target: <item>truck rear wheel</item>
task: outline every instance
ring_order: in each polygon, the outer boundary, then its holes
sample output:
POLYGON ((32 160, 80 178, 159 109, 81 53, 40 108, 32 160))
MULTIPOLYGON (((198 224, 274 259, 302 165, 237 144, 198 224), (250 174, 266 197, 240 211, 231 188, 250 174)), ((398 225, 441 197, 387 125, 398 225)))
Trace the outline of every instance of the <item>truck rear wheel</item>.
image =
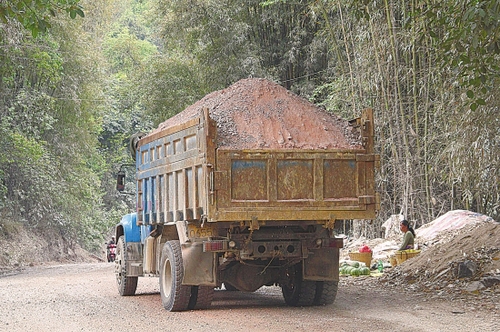
POLYGON ((191 297, 188 308, 189 310, 196 309, 205 309, 210 307, 214 294, 214 287, 206 286, 191 286, 191 297))
POLYGON ((338 281, 317 281, 316 284, 316 293, 314 301, 314 305, 327 305, 332 304, 335 300, 337 294, 338 288, 338 281))
POLYGON ((119 294, 122 296, 130 296, 135 294, 137 286, 138 276, 132 277, 127 276, 127 260, 128 260, 125 243, 124 237, 123 235, 118 238, 116 247, 115 268, 115 274, 117 282, 119 294))
POLYGON ((309 306, 314 304, 316 293, 316 282, 303 280, 302 275, 301 264, 296 264, 290 268, 286 271, 286 275, 285 282, 281 283, 282 293, 286 303, 291 306, 309 306))
POLYGON ((159 284, 160 282, 160 292, 162 303, 165 309, 169 311, 181 311, 188 310, 191 296, 191 286, 182 285, 183 275, 183 263, 180 242, 177 240, 172 240, 165 243, 162 250, 161 259, 159 284))

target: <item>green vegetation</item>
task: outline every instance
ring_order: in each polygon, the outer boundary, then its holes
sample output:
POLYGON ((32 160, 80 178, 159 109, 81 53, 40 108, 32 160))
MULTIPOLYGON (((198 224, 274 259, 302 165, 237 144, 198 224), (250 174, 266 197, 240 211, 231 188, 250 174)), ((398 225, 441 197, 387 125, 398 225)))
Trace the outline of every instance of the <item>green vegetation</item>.
POLYGON ((127 149, 128 137, 135 132, 148 130, 211 92, 250 76, 268 78, 346 118, 356 117, 363 107, 373 107, 376 113, 378 149, 382 161, 377 184, 382 198, 381 220, 400 211, 420 226, 451 209, 469 209, 500 219, 500 127, 498 86, 500 70, 500 5, 495 0, 395 1, 320 1, 250 0, 237 2, 209 0, 41 1, 0 1, 0 226, 10 220, 35 230, 52 228, 68 239, 95 250, 102 242, 102 237, 118 220, 120 215, 134 209, 133 197, 119 196, 114 189, 114 175, 122 164, 131 162, 127 149))
POLYGON ((80 0, 55 0, 51 1, 43 0, 33 0, 29 1, 23 0, 18 0, 14 1, 4 1, 0 2, 0 20, 6 23, 12 19, 22 24, 27 29, 31 31, 34 38, 41 32, 46 32, 52 25, 50 23, 57 13, 63 11, 69 14, 70 17, 74 19, 77 15, 84 18, 84 13, 81 6, 79 4, 80 0))

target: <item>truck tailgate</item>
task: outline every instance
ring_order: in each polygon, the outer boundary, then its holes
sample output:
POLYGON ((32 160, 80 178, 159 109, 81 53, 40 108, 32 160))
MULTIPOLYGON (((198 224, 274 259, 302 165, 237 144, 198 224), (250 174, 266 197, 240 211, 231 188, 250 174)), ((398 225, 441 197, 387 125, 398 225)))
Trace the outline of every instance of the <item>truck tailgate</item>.
POLYGON ((366 154, 364 150, 333 151, 301 150, 267 150, 253 151, 217 150, 217 168, 214 172, 214 191, 216 206, 214 216, 217 221, 260 220, 324 220, 347 219, 374 219, 376 207, 379 203, 374 188, 374 169, 379 157, 374 154, 366 154))

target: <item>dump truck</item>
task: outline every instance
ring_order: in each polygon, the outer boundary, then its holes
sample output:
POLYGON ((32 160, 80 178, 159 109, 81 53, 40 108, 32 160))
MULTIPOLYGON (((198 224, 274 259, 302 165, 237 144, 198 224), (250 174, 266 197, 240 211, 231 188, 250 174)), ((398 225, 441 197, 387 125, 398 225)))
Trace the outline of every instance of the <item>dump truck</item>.
MULTIPOLYGON (((130 142, 135 162, 136 212, 124 216, 115 229, 117 244, 115 271, 120 296, 135 295, 139 277, 158 277, 162 305, 169 311, 209 308, 215 291, 231 291, 253 292, 264 286, 280 287, 286 304, 293 306, 325 305, 333 303, 337 293, 339 278, 339 255, 344 239, 336 236, 336 222, 355 219, 371 220, 375 218, 381 202, 375 190, 375 171, 380 157, 374 153, 374 122, 372 109, 363 110, 358 118, 346 122, 276 84, 262 79, 248 79, 237 82, 229 88, 212 93, 163 123, 149 134, 136 134, 130 142)), ((124 174, 118 177, 118 188, 124 190, 124 174)))

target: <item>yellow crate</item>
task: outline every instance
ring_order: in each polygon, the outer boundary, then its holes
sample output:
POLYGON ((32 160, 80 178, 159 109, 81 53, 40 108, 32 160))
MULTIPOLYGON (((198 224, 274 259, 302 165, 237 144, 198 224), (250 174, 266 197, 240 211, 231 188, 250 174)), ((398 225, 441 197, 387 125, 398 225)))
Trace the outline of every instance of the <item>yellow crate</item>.
POLYGON ((370 268, 371 264, 372 257, 372 253, 371 252, 367 253, 354 252, 350 252, 349 255, 350 260, 355 261, 357 261, 365 263, 366 266, 370 268))
POLYGON ((402 251, 396 251, 395 255, 397 263, 397 265, 398 265, 409 259, 414 257, 418 255, 422 251, 418 250, 414 250, 410 251, 404 250, 402 251))

